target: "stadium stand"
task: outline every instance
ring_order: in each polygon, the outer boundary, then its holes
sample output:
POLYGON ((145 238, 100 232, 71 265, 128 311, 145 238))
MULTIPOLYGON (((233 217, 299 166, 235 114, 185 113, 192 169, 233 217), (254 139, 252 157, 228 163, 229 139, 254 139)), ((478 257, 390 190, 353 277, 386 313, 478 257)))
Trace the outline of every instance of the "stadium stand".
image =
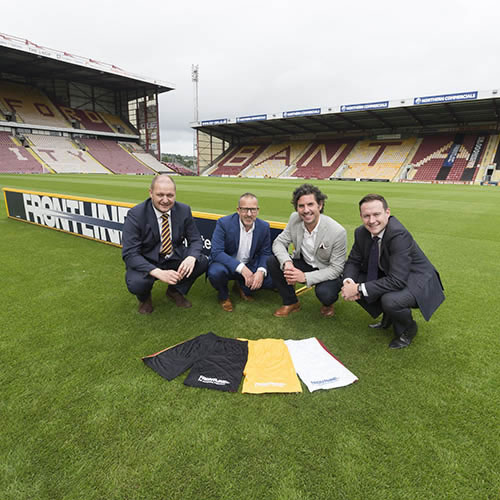
POLYGON ((91 110, 75 109, 65 106, 58 105, 58 108, 72 126, 74 128, 79 128, 87 130, 99 131, 113 133, 113 129, 108 125, 98 112, 92 111, 91 110))
POLYGON ((191 170, 183 166, 176 163, 168 162, 161 162, 168 168, 172 171, 180 175, 189 176, 195 176, 196 174, 191 170))
POLYGON ((119 145, 116 141, 112 140, 85 138, 79 140, 88 148, 88 152, 99 162, 114 173, 123 174, 141 174, 150 175, 154 173, 151 169, 145 166, 119 145))
POLYGON ((356 140, 336 140, 332 141, 313 142, 310 146, 298 160, 296 164, 297 168, 291 176, 308 179, 314 178, 323 179, 331 177, 352 150, 356 143, 356 140))
POLYGON ((70 125, 65 119, 60 112, 52 103, 41 91, 33 87, 5 81, 0 81, 0 100, 3 105, 3 109, 13 114, 14 122, 36 125, 43 125, 53 127, 69 127, 70 125))
POLYGON ((269 144, 246 144, 229 150, 218 163, 216 168, 210 175, 215 176, 230 175, 234 176, 238 175, 246 168, 252 164, 253 160, 257 158, 268 145, 269 144))
POLYGON ((27 134, 26 137, 29 141, 32 149, 41 160, 51 169, 57 173, 98 173, 109 174, 110 172, 95 160, 86 152, 80 149, 68 138, 64 137, 33 134, 27 134))
POLYGON ((412 180, 429 181, 435 180, 438 173, 442 165, 448 154, 449 150, 453 143, 454 136, 449 134, 443 135, 425 136, 420 146, 411 161, 415 171, 412 180))
POLYGON ((113 130, 117 133, 127 134, 132 135, 137 135, 138 133, 137 131, 133 130, 131 125, 126 123, 120 118, 109 113, 104 112, 100 112, 99 114, 113 130))
POLYGON ((291 142, 279 143, 270 145, 252 162, 251 166, 243 173, 247 177, 278 177, 287 170, 290 166, 294 164, 299 156, 303 154, 305 150, 309 147, 311 141, 295 141, 291 142))
POLYGON ((43 173, 44 171, 42 166, 28 151, 6 132, 0 132, 0 173, 43 173))
POLYGON ((158 160, 148 153, 145 152, 143 148, 139 145, 135 143, 127 142, 118 142, 121 146, 132 154, 137 160, 146 165, 150 168, 157 172, 173 172, 173 170, 158 160))
POLYGON ((392 141, 383 141, 363 140, 359 141, 345 160, 347 168, 341 177, 345 178, 359 178, 376 179, 393 180, 401 168, 407 161, 409 154, 416 142, 416 137, 392 141))

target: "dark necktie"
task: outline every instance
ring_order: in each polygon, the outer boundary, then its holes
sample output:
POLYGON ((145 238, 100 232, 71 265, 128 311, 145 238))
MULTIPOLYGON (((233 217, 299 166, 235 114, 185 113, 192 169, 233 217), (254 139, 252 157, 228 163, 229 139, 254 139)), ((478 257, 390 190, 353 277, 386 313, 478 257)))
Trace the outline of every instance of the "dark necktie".
POLYGON ((379 253, 379 247, 378 242, 380 238, 378 237, 372 237, 372 244, 369 255, 368 262, 368 268, 366 281, 369 282, 378 279, 378 275, 379 267, 378 269, 379 253))
POLYGON ((172 246, 170 226, 169 222, 169 218, 167 214, 162 214, 162 223, 161 244, 161 248, 160 253, 164 255, 170 255, 172 252, 172 246))

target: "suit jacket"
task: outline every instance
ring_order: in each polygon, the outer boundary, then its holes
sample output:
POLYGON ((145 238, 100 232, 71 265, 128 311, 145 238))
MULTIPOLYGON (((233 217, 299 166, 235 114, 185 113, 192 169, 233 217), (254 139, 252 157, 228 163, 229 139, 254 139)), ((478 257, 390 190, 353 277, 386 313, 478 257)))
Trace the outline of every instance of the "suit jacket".
MULTIPOLYGON (((318 270, 305 273, 307 287, 322 282, 338 278, 342 273, 345 261, 347 241, 346 231, 341 225, 331 218, 321 213, 319 223, 318 232, 316 236, 314 252, 316 260, 318 264, 318 270)), ((294 247, 292 258, 300 258, 301 254, 301 248, 304 232, 303 222, 297 212, 292 213, 285 229, 276 238, 273 243, 272 249, 282 268, 286 261, 290 260, 288 248, 291 243, 294 247)))
MULTIPOLYGON (((428 321, 433 313, 444 300, 443 289, 439 274, 415 241, 410 233, 399 221, 396 217, 390 216, 381 242, 379 260, 379 266, 385 275, 379 279, 364 283, 368 294, 365 298, 368 304, 379 300, 381 296, 388 292, 400 290, 407 287, 415 298, 424 318, 428 321)), ((360 275, 365 279, 368 269, 368 261, 372 240, 371 234, 363 225, 355 229, 355 240, 344 269, 344 278, 350 278, 358 284, 360 275)))
MULTIPOLYGON (((161 259, 159 253, 161 245, 161 238, 158 223, 151 199, 148 199, 129 210, 125 220, 122 237, 122 257, 126 264, 127 269, 133 269, 143 272, 148 273, 159 265, 161 259)), ((182 260, 188 256, 192 256, 199 260, 202 253, 202 243, 200 234, 196 226, 189 206, 176 201, 171 210, 171 233, 173 249, 172 259, 182 260), (187 248, 183 243, 183 239, 187 239, 187 248)))
MULTIPOLYGON (((240 219, 238 213, 235 213, 218 219, 212 237, 212 244, 210 258, 210 262, 217 262, 223 264, 233 273, 235 272, 237 267, 240 263, 236 258, 239 246, 240 234, 240 219)), ((255 224, 250 252, 250 260, 246 265, 254 270, 260 267, 267 269, 267 260, 271 253, 271 244, 270 227, 267 222, 257 218, 255 224)))

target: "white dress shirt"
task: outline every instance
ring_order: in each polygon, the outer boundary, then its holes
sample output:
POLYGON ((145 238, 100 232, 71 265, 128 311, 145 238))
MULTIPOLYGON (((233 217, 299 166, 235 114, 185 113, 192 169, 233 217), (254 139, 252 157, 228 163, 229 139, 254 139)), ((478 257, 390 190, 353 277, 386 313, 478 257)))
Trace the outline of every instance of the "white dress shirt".
POLYGON ((310 233, 302 222, 302 224, 304 231, 303 238, 301 246, 301 253, 302 257, 307 264, 314 268, 319 268, 315 258, 315 253, 314 253, 316 237, 317 235, 320 222, 318 223, 311 233, 310 233))
MULTIPOLYGON (((253 239, 253 235, 255 227, 255 222, 251 228, 247 231, 240 219, 239 223, 240 227, 240 234, 238 251, 236 257, 236 259, 240 261, 240 263, 237 267, 235 271, 241 274, 243 267, 249 262, 250 258, 250 252, 252 244, 253 239)), ((267 274, 266 269, 260 266, 257 270, 263 272, 265 277, 267 274)))

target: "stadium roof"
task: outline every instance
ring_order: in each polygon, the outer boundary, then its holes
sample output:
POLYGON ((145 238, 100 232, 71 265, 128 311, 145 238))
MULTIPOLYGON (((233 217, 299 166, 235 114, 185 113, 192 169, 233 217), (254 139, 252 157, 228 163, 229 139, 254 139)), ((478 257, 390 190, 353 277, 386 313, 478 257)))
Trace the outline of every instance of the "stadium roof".
POLYGON ((116 66, 65 52, 47 48, 36 44, 28 40, 0 33, 0 73, 20 75, 28 79, 38 78, 53 79, 55 75, 59 79, 83 83, 93 86, 128 91, 138 90, 154 91, 161 93, 176 89, 174 85, 170 83, 137 75, 126 71, 116 66))
POLYGON ((266 114, 202 121, 190 124, 195 129, 231 142, 240 138, 253 139, 286 136, 366 135, 374 133, 383 134, 400 133, 405 130, 424 132, 436 132, 442 130, 472 127, 490 129, 499 127, 500 115, 500 98, 496 89, 489 91, 475 91, 408 98, 404 99, 332 106, 317 108, 287 111, 273 114, 266 114))

